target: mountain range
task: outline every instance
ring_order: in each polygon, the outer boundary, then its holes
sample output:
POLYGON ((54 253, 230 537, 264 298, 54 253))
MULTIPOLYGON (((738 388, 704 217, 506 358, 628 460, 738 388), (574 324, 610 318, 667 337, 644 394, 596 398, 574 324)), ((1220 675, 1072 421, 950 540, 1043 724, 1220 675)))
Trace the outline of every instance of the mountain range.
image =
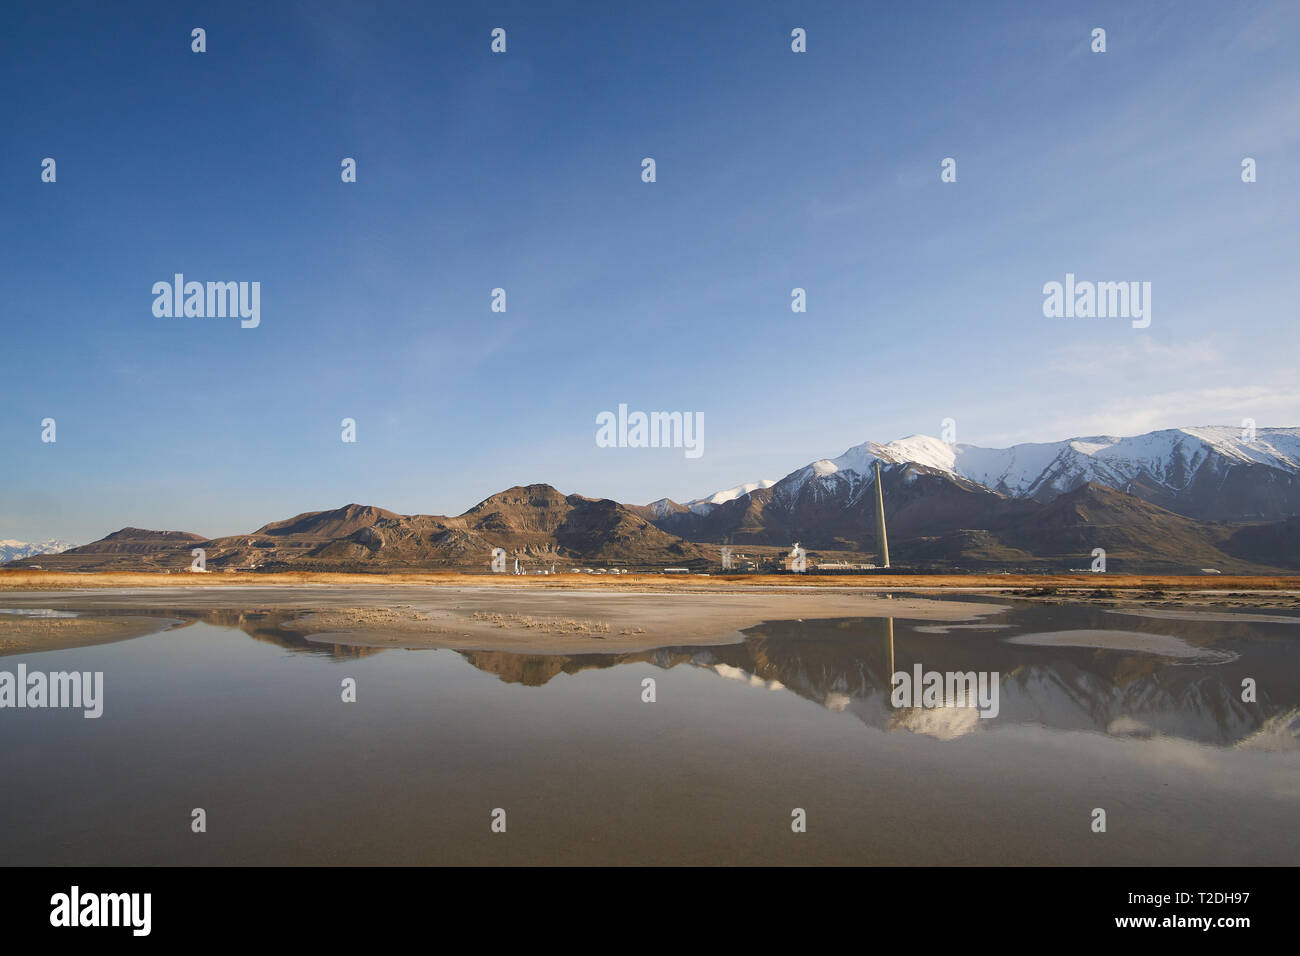
MULTIPOLYGON (((1163 430, 1126 438, 1095 436, 1050 443, 1025 443, 1001 449, 951 443, 919 434, 882 445, 871 441, 851 448, 838 458, 817 460, 777 481, 754 482, 685 504, 686 509, 705 516, 721 505, 769 487, 777 487, 776 498, 792 502, 810 483, 818 486, 817 494, 835 494, 840 486, 871 479, 874 466, 909 465, 1015 499, 1047 501, 1090 482, 1114 488, 1189 517, 1211 520, 1275 520, 1300 513, 1300 428, 1264 428, 1247 434, 1236 428, 1206 427, 1163 430)), ((649 506, 665 510, 681 510, 666 498, 649 506)))
POLYGON ((56 554, 73 547, 72 543, 58 539, 50 539, 37 543, 27 542, 11 539, 0 539, 0 564, 45 554, 56 554))
POLYGON ((42 558, 42 567, 71 570, 180 570, 190 566, 192 549, 203 548, 209 569, 392 571, 404 569, 487 570, 492 548, 503 548, 528 570, 586 566, 717 569, 721 544, 744 548, 752 559, 774 561, 798 540, 815 560, 873 561, 877 548, 874 514, 875 465, 879 463, 893 566, 923 570, 1046 571, 1088 568, 1095 548, 1105 549, 1108 569, 1117 571, 1273 573, 1300 568, 1300 429, 1202 427, 1158 431, 1134 437, 1097 436, 997 449, 950 443, 920 434, 885 444, 866 442, 835 458, 816 460, 776 481, 755 481, 681 504, 666 498, 641 506, 560 493, 546 484, 521 485, 492 496, 459 516, 406 515, 355 504, 328 511, 306 512, 244 534, 209 539, 194 533, 125 528, 91 544, 42 558))
POLYGON ((1085 565, 1093 547, 1105 548, 1109 566, 1152 571, 1208 567, 1243 570, 1249 564, 1278 568, 1300 567, 1300 428, 1242 429, 1206 427, 1165 430, 1128 438, 1098 436, 996 449, 949 443, 920 434, 886 444, 870 442, 852 447, 838 458, 817 460, 773 482, 680 505, 664 498, 638 510, 661 528, 689 540, 773 545, 798 540, 807 547, 876 552, 873 509, 875 464, 880 463, 891 552, 896 564, 988 570, 1001 567, 1045 569, 1085 565))

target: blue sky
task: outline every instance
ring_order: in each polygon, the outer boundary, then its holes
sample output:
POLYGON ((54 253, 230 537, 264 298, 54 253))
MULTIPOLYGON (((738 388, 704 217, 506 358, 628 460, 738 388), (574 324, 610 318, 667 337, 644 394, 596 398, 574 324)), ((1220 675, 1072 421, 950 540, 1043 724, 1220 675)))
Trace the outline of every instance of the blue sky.
POLYGON ((959 441, 990 445, 1198 424, 1300 425, 1297 312, 1300 295, 1300 7, 1292 3, 543 3, 310 3, 7 4, 0 16, 0 79, 6 92, 3 154, 4 400, 0 417, 0 538, 91 540, 125 525, 227 535, 299 512, 359 501, 407 513, 459 513, 494 492, 528 481, 630 502, 689 497, 790 470, 863 441, 929 433, 954 417, 959 441), (1069 271, 1084 279, 1152 282, 1152 326, 1135 331, 1125 319, 1044 319, 1042 286, 1069 271), (261 327, 241 330, 237 319, 155 318, 151 285, 178 272, 196 280, 261 282, 261 327), (704 413, 704 456, 692 461, 679 449, 597 448, 595 416, 618 407, 704 413), (939 182, 940 159, 957 159, 957 183, 939 182), (791 288, 807 289, 808 313, 790 312, 791 288), (507 53, 490 53, 490 30, 507 29, 507 53), (340 182, 341 158, 357 159, 358 182, 340 182), (790 52, 792 28, 807 29, 808 53, 790 52), (489 311, 492 288, 507 289, 508 312, 489 311), (207 53, 189 51, 193 27, 207 29, 207 53), (358 442, 340 442, 342 418, 357 419, 358 442), (1090 52, 1090 31, 1107 29, 1107 53, 1090 52), (1257 159, 1258 183, 1240 182, 1245 156, 1257 159), (57 183, 41 183, 42 158, 57 160, 57 183), (57 420, 57 443, 40 442, 44 417, 57 420), (640 181, 645 156, 657 160, 657 183, 640 181))

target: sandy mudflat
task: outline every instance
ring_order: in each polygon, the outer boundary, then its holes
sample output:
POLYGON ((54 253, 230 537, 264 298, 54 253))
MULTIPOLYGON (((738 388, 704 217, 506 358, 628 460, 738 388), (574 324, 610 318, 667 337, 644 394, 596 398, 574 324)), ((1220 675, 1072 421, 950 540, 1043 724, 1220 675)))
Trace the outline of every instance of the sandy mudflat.
MULTIPOLYGON (((892 597, 878 592, 789 588, 663 592, 592 589, 543 590, 538 588, 381 586, 377 587, 260 587, 254 588, 166 587, 4 594, 0 605, 75 610, 138 609, 156 614, 174 610, 179 618, 196 618, 216 609, 282 615, 284 628, 330 643, 394 647, 442 647, 542 652, 625 651, 680 644, 723 643, 740 639, 739 631, 771 620, 892 617, 915 620, 967 621, 1002 611, 1003 605, 917 597, 892 597)), ((120 618, 77 618, 120 629, 120 618)), ((16 635, 32 629, 31 619, 22 619, 14 626, 16 635)), ((34 650, 37 637, 23 639, 34 650)), ((94 634, 93 624, 81 632, 94 634)))
MULTIPOLYGON (((0 654, 101 643, 164 628, 163 616, 260 630, 263 635, 287 632, 328 643, 373 647, 437 647, 535 652, 619 652, 682 644, 716 644, 740 640, 740 630, 775 620, 893 617, 945 626, 991 627, 984 619, 1003 610, 1007 600, 1097 606, 1166 619, 1262 623, 1267 619, 1300 620, 1279 614, 1224 614, 1225 609, 1286 612, 1300 605, 1296 591, 1054 591, 1050 595, 984 587, 981 601, 976 588, 920 588, 891 592, 879 587, 851 587, 840 583, 806 587, 786 581, 771 587, 718 579, 619 581, 522 580, 516 587, 489 576, 429 576, 429 580, 286 580, 287 576, 182 584, 172 575, 163 586, 137 586, 148 575, 135 575, 109 586, 24 590, 0 588, 0 607, 69 610, 88 615, 72 624, 34 623, 37 619, 0 620, 0 654), (152 622, 102 616, 107 612, 149 615, 152 622)), ((1176 657, 1196 657, 1204 653, 1175 639, 1118 630, 1081 632, 1080 646, 1136 650, 1176 657)), ((63 576, 90 584, 105 584, 105 576, 63 576)), ((1058 633, 1051 642, 1067 643, 1058 633)))
POLYGON ((72 618, 33 617, 2 614, 0 618, 0 656, 69 649, 126 640, 159 630, 171 623, 154 617, 108 616, 89 615, 72 618))
POLYGON ((741 640, 741 630, 772 620, 884 617, 930 620, 965 620, 1003 610, 997 605, 838 592, 807 593, 771 592, 737 594, 719 593, 646 594, 597 592, 507 592, 494 588, 481 591, 459 591, 454 602, 422 602, 375 611, 361 606, 323 611, 304 616, 295 626, 337 642, 377 635, 385 645, 548 651, 580 651, 625 650, 679 644, 718 643, 741 640))
POLYGON ((1201 659, 1220 659, 1221 655, 1195 646, 1177 637, 1150 633, 1115 630, 1067 630, 1019 635, 1007 639, 1007 643, 1051 647, 1077 647, 1147 653, 1173 658, 1190 660, 1201 659))

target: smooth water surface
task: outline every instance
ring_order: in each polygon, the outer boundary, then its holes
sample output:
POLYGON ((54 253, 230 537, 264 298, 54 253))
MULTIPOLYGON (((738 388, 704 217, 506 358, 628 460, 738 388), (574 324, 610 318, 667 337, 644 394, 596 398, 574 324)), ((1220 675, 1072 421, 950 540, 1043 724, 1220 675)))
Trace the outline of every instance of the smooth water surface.
POLYGON ((877 619, 773 623, 749 630, 743 643, 618 654, 559 655, 359 648, 317 643, 244 614, 222 627, 200 621, 146 637, 71 650, 0 657, 0 670, 103 671, 104 714, 91 720, 74 710, 0 710, 0 861, 9 864, 332 864, 661 863, 740 864, 1293 864, 1300 860, 1300 621, 1288 619, 1179 620, 1077 606, 1020 606, 963 624, 877 619), (890 673, 928 670, 999 673, 999 715, 985 719, 970 707, 896 708, 890 704, 890 673), (1102 631, 1122 632, 1119 651, 1076 645, 1103 642, 1102 631), (207 833, 190 832, 194 807, 207 813, 207 833), (344 678, 356 679, 357 702, 341 701, 344 678), (793 809, 806 811, 807 832, 791 832, 793 809), (1242 702, 1242 681, 1257 682, 1257 702, 1242 702), (490 830, 495 808, 506 813, 506 833, 490 830), (654 703, 642 701, 645 677, 656 680, 654 703), (1092 832, 1097 808, 1106 810, 1106 833, 1092 832))

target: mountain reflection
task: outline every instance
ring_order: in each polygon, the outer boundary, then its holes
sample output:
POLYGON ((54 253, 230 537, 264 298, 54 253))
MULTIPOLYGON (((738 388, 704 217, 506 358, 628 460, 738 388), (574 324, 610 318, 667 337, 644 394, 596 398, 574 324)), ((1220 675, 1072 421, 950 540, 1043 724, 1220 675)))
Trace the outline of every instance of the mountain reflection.
MULTIPOLYGON (((1073 647, 1045 647, 1005 643, 1004 638, 1028 630, 1017 623, 1005 630, 953 630, 948 633, 926 633, 907 623, 884 618, 829 622, 776 622, 749 630, 743 643, 704 647, 671 647, 626 654, 535 655, 490 651, 458 651, 472 665, 510 683, 541 687, 557 675, 638 662, 670 670, 684 663, 751 686, 791 693, 884 730, 906 730, 945 739, 1013 724, 1029 724, 1060 730, 1092 731, 1139 739, 1162 734, 1208 744, 1296 749, 1300 707, 1300 683, 1293 642, 1261 635, 1260 625, 1215 624, 1199 637, 1211 639, 1216 650, 1236 650, 1223 661, 1187 663, 1152 654, 1073 647), (895 708, 890 703, 891 675, 919 664, 927 671, 996 671, 1000 674, 999 714, 982 720, 974 707, 895 708), (1242 701, 1242 681, 1249 676, 1257 682, 1257 703, 1242 701)), ((1135 621, 1124 628, 1169 634, 1170 622, 1135 621)), ((1056 609, 1054 626, 1079 626, 1066 609, 1056 609)), ((1177 629, 1185 634, 1208 627, 1178 622, 1177 629)))
MULTIPOLYGON (((624 653, 534 654, 485 650, 457 651, 469 664, 508 683, 542 688, 556 676, 642 663, 667 670, 686 665, 763 690, 790 693, 883 730, 904 730, 946 740, 1020 723, 1064 731, 1090 731, 1136 739, 1167 736, 1218 746, 1292 750, 1300 748, 1300 623, 1214 623, 1108 615, 1101 609, 1083 606, 1026 606, 972 624, 950 625, 887 618, 773 622, 746 631, 742 643, 707 646, 672 646, 624 653), (926 671, 999 673, 999 713, 983 720, 974 707, 896 708, 890 704, 891 674, 920 665, 926 671), (1115 629, 1176 637, 1207 652, 1204 658, 1185 660, 1127 650, 1006 643, 1016 635, 1077 630, 1115 629), (1243 702, 1243 679, 1255 680, 1257 702, 1243 702)), ((293 630, 293 610, 172 610, 157 615, 239 629, 253 638, 295 652, 349 659, 382 653, 386 648, 330 643, 293 630)))

